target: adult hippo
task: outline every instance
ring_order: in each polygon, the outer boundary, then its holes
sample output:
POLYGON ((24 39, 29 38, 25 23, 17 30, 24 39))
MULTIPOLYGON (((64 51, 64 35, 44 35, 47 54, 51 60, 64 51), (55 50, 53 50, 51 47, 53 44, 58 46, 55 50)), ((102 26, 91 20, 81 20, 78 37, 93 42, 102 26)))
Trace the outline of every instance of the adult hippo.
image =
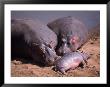
POLYGON ((57 19, 47 24, 48 27, 50 28, 57 34, 58 38, 58 45, 56 49, 58 54, 58 55, 62 55, 66 53, 68 53, 74 51, 75 51, 79 48, 87 41, 88 35, 88 30, 83 22, 71 16, 67 16, 69 17, 65 17, 57 19))
POLYGON ((12 19, 11 22, 11 46, 12 56, 18 55, 22 56, 23 55, 28 56, 28 55, 32 57, 35 61, 40 62, 46 65, 52 65, 57 58, 57 56, 55 50, 54 50, 57 44, 57 35, 50 29, 45 25, 38 20, 24 19, 12 19))

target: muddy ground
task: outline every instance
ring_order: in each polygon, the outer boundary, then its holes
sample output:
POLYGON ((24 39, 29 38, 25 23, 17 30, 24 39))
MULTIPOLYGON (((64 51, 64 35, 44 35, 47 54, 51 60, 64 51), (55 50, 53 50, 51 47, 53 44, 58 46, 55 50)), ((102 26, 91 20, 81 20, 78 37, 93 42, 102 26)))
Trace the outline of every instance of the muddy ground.
POLYGON ((57 72, 53 70, 53 66, 49 67, 41 67, 35 63, 31 60, 30 59, 16 58, 15 59, 11 61, 11 76, 14 77, 99 77, 100 75, 100 38, 99 33, 95 33, 97 34, 93 34, 91 39, 80 48, 79 50, 83 51, 91 55, 89 59, 86 61, 88 61, 87 65, 84 66, 86 67, 80 67, 80 66, 78 67, 74 70, 67 71, 66 75, 64 75, 59 72, 57 72))

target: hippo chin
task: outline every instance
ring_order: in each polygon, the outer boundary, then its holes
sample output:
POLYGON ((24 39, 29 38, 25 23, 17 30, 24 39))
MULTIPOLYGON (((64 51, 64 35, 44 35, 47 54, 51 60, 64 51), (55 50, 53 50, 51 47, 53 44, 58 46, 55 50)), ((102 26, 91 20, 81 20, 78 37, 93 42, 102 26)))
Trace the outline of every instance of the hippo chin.
MULTIPOLYGON (((54 61, 55 61, 57 57, 56 53, 54 49, 56 48, 57 42, 57 35, 50 29, 44 24, 37 20, 25 19, 12 19, 11 22, 11 47, 12 55, 18 53, 16 54, 23 52, 21 53, 25 52, 26 54, 24 55, 30 55, 36 62, 40 62, 46 65, 52 65, 54 61)), ((19 55, 21 55, 20 53, 19 55)))
POLYGON ((58 45, 56 49, 58 54, 59 55, 63 55, 63 54, 75 51, 78 49, 87 41, 88 37, 88 30, 83 22, 71 16, 67 16, 69 17, 65 17, 57 19, 47 24, 47 26, 51 29, 57 34, 58 38, 58 45))

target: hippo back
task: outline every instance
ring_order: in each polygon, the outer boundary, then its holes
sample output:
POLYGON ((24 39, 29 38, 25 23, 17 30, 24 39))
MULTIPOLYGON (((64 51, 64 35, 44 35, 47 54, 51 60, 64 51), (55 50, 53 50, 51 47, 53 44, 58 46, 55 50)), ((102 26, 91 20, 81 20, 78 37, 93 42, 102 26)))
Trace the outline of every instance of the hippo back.
POLYGON ((25 36, 24 37, 27 43, 32 42, 37 44, 41 43, 48 44, 53 48, 57 45, 57 38, 56 34, 45 25, 39 21, 37 20, 33 21, 35 20, 25 19, 26 20, 20 19, 16 19, 15 22, 12 23, 12 25, 12 36, 14 32, 13 31, 17 31, 15 30, 19 31, 17 32, 21 34, 22 32, 25 36), (16 26, 19 25, 17 26, 21 25, 21 28, 16 26), (15 27, 17 28, 14 28, 15 27))

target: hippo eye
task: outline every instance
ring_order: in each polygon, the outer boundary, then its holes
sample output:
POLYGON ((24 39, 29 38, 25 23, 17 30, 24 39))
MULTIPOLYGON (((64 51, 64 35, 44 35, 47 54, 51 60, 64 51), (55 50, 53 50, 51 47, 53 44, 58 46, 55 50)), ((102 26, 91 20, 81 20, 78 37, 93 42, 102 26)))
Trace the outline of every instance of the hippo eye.
POLYGON ((62 42, 65 43, 66 43, 66 39, 62 38, 62 42))

